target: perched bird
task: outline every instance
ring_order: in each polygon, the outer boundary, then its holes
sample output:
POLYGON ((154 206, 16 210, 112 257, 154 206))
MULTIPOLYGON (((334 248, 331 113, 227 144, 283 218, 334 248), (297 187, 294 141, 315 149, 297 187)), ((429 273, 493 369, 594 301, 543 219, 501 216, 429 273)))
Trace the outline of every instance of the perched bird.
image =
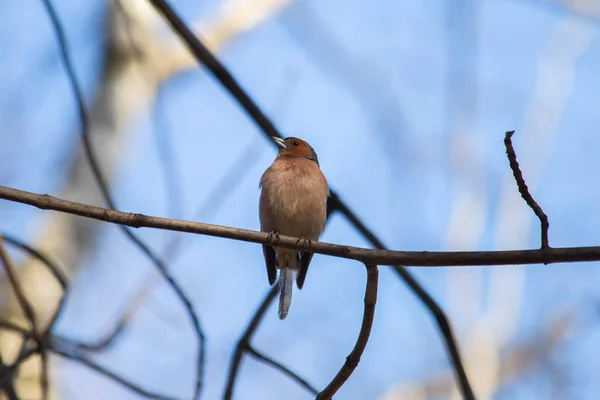
MULTIPOLYGON (((306 141, 293 137, 283 139, 272 137, 280 149, 274 161, 261 177, 259 188, 262 188, 259 203, 259 215, 261 231, 270 233, 272 239, 279 234, 301 238, 305 245, 318 238, 325 228, 326 220, 326 206, 329 190, 327 181, 320 169, 317 155, 314 150, 306 141)), ((291 303, 293 281, 297 274, 296 282, 299 289, 302 289, 313 253, 277 247, 275 242, 275 246, 263 245, 263 250, 269 283, 273 285, 276 280, 276 268, 280 268, 280 293, 278 314, 280 319, 285 319, 291 303)))

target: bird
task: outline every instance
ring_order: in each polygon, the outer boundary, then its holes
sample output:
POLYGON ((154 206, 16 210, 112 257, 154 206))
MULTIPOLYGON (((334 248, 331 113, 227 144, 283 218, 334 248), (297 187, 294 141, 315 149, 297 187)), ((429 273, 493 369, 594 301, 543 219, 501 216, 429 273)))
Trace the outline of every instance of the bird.
POLYGON ((328 183, 320 168, 318 157, 314 149, 305 141, 296 137, 283 138, 271 137, 279 148, 276 158, 263 174, 260 180, 259 218, 261 231, 269 233, 269 242, 274 245, 262 244, 269 285, 274 286, 277 276, 277 269, 279 269, 279 288, 280 292, 278 314, 280 320, 286 319, 291 302, 294 278, 298 289, 302 289, 313 254, 308 251, 301 251, 275 246, 279 235, 298 237, 304 247, 310 247, 311 240, 318 240, 325 228, 327 217, 327 200, 330 195, 328 183))

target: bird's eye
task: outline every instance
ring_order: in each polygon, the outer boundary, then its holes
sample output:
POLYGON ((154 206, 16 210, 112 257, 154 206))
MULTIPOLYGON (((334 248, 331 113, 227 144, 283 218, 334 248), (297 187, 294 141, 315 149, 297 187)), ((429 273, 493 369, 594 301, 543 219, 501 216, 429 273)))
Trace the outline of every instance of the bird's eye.
POLYGON ((299 146, 299 142, 297 141, 295 141, 291 144, 293 144, 293 146, 299 146))

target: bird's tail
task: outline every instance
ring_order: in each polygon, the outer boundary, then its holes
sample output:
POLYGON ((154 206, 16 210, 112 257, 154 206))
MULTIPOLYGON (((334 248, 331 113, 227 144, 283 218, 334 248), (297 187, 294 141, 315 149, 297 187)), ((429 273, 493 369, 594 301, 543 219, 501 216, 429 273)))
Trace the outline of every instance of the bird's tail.
POLYGON ((296 271, 292 269, 288 268, 281 268, 280 273, 280 283, 279 281, 280 289, 279 307, 278 314, 280 319, 282 320, 286 318, 291 302, 292 297, 293 283, 295 279, 296 271))

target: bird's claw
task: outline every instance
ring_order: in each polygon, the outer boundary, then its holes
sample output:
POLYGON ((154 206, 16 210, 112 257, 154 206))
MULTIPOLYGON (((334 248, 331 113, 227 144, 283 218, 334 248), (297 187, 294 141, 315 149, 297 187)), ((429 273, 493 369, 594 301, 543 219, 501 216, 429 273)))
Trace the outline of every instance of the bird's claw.
POLYGON ((297 240, 296 244, 301 246, 303 248, 307 248, 311 247, 312 242, 311 239, 303 237, 297 240))
POLYGON ((280 238, 278 232, 274 231, 272 231, 268 233, 267 240, 269 244, 274 245, 279 242, 280 238))

